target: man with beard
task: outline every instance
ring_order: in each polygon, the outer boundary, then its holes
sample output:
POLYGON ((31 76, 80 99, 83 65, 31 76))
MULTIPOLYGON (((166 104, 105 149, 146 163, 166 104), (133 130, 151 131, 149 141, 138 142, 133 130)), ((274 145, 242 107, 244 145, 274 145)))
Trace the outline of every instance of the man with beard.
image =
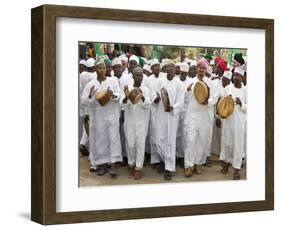
POLYGON ((115 162, 122 162, 121 148, 119 130, 119 115, 116 111, 114 101, 119 101, 120 95, 120 90, 117 82, 113 78, 105 76, 106 70, 104 60, 97 60, 95 64, 97 75, 97 77, 87 84, 82 95, 82 104, 88 106, 89 110, 89 121, 90 157, 91 165, 98 168, 96 172, 99 177, 107 173, 107 167, 109 163, 111 165, 109 173, 112 177, 116 177, 117 174, 115 170, 115 162), (101 104, 96 98, 97 94, 103 90, 105 90, 110 97, 110 100, 105 104, 101 104))
MULTIPOLYGON (((176 162, 176 141, 177 131, 179 120, 179 114, 182 109, 184 101, 184 95, 181 83, 175 77, 175 64, 171 61, 165 65, 167 75, 159 80, 157 86, 157 92, 162 95, 160 100, 164 100, 162 92, 166 90, 169 102, 166 110, 161 102, 157 111, 156 136, 156 146, 158 150, 160 157, 161 161, 159 166, 159 170, 161 167, 164 172, 164 180, 172 180, 172 175, 175 171, 176 162)), ((158 171, 161 172, 161 170, 158 171)))
POLYGON ((189 100, 189 104, 187 110, 185 114, 184 125, 184 130, 186 139, 184 149, 184 158, 185 176, 188 177, 192 176, 194 172, 197 174, 202 174, 202 164, 205 163, 208 154, 210 150, 211 140, 212 136, 213 120, 213 113, 214 105, 216 102, 215 94, 213 85, 212 80, 206 77, 207 65, 205 61, 199 60, 197 64, 197 76, 192 79, 192 83, 188 86, 187 90, 190 94, 189 100), (206 85, 208 89, 209 93, 209 97, 201 104, 197 102, 193 93, 194 87, 193 87, 197 81, 203 81, 206 85))
POLYGON ((134 84, 132 85, 125 86, 124 91, 121 98, 121 102, 125 110, 125 118, 124 128, 126 140, 126 150, 128 157, 128 161, 129 167, 133 172, 134 179, 141 179, 142 176, 141 171, 143 167, 145 151, 145 146, 146 138, 148 130, 149 117, 150 107, 150 96, 149 91, 146 87, 142 85, 143 75, 143 71, 140 67, 136 67, 133 71, 134 84), (129 100, 130 94, 137 91, 141 95, 141 99, 135 104, 129 100))
POLYGON ((235 102, 234 110, 232 114, 222 121, 222 141, 220 158, 223 162, 223 166, 221 170, 221 174, 227 174, 230 164, 234 168, 233 179, 238 181, 240 178, 240 171, 242 163, 242 159, 244 155, 245 131, 246 126, 247 96, 246 89, 242 83, 244 71, 241 67, 235 67, 233 75, 233 84, 228 85, 225 89, 224 96, 231 95, 235 102))

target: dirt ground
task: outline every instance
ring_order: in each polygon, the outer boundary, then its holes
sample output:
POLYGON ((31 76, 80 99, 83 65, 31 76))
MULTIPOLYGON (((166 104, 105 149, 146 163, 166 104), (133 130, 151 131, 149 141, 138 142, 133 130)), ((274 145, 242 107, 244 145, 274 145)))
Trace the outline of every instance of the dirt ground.
MULTIPOLYGON (((138 180, 135 180, 132 175, 130 175, 129 171, 126 166, 118 166, 117 171, 118 175, 117 178, 112 178, 108 173, 102 176, 98 176, 93 172, 89 171, 90 164, 87 157, 83 156, 80 157, 80 186, 82 187, 86 186, 113 185, 139 184, 160 183, 190 182, 199 181, 207 181, 228 180, 232 180, 233 176, 233 170, 231 167, 228 173, 224 175, 220 173, 221 165, 217 155, 212 154, 212 167, 203 167, 203 173, 200 175, 194 175, 188 178, 184 176, 184 169, 179 166, 176 167, 176 171, 173 176, 171 181, 165 181, 162 174, 158 174, 158 172, 149 164, 145 162, 144 167, 142 171, 143 175, 142 179, 138 180)), ((244 166, 241 170, 241 179, 246 179, 246 167, 244 162, 244 166)))

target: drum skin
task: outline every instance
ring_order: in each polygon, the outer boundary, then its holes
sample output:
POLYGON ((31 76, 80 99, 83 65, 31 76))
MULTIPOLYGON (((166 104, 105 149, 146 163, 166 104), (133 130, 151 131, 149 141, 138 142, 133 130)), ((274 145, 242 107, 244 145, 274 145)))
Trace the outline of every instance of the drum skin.
POLYGON ((96 93, 96 99, 99 103, 101 106, 105 106, 111 99, 111 96, 109 92, 107 91, 109 90, 104 89, 96 93))
POLYGON ((170 102, 169 103, 169 98, 167 90, 163 87, 163 89, 162 87, 160 94, 161 92, 161 97, 164 109, 165 112, 169 112, 170 102))
POLYGON ((143 95, 142 94, 141 90, 139 88, 135 88, 131 90, 128 96, 128 98, 131 102, 132 104, 136 104, 141 100, 143 95))
POLYGON ((205 82, 201 81, 197 81, 194 86, 193 90, 193 94, 196 100, 199 104, 203 104, 209 97, 209 90, 205 82))
POLYGON ((225 119, 233 113, 235 104, 233 99, 232 96, 225 96, 221 98, 217 104, 217 114, 221 116, 221 118, 225 119))

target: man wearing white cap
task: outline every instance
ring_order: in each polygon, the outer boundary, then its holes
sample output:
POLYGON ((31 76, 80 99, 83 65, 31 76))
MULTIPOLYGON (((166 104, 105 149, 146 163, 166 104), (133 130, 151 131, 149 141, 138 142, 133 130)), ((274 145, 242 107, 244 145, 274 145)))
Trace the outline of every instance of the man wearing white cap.
POLYGON ((129 59, 128 74, 123 73, 120 79, 119 80, 121 91, 123 91, 125 85, 132 85, 133 83, 133 75, 132 73, 133 69, 139 66, 139 58, 135 55, 131 55, 129 59))
POLYGON ((121 102, 125 110, 125 120, 124 127, 126 139, 126 146, 128 158, 128 163, 130 168, 133 172, 134 179, 142 179, 141 171, 143 167, 145 151, 145 145, 148 128, 149 119, 150 105, 151 104, 149 91, 146 87, 141 84, 143 79, 143 71, 140 67, 136 67, 133 71, 134 84, 132 85, 126 86, 121 97, 121 102), (132 90, 136 90, 140 91, 142 95, 140 101, 134 104, 129 100, 129 94, 132 90))
POLYGON ((122 75, 122 63, 120 58, 119 57, 115 57, 112 61, 112 67, 115 78, 116 76, 119 80, 122 75))
POLYGON ((87 64, 86 60, 82 59, 81 59, 79 63, 79 73, 81 73, 85 71, 87 71, 87 64))
POLYGON ((95 64, 97 75, 97 77, 87 84, 82 95, 82 104, 89 107, 90 129, 89 127, 90 149, 90 159, 92 167, 97 167, 97 175, 101 176, 107 173, 107 165, 111 163, 110 173, 112 177, 116 177, 115 162, 121 162, 122 160, 119 127, 119 116, 116 112, 115 108, 114 101, 119 101, 120 95, 121 93, 117 82, 113 78, 105 76, 106 68, 104 60, 97 60, 95 64), (103 90, 107 90, 111 98, 110 101, 103 105, 102 106, 96 98, 97 93, 101 92, 103 90))
POLYGON ((89 155, 88 149, 89 145, 88 128, 89 124, 88 123, 89 119, 88 110, 87 106, 83 106, 81 103, 81 98, 83 91, 85 87, 94 77, 95 76, 93 72, 89 72, 90 69, 90 71, 94 71, 94 67, 93 69, 95 59, 89 58, 87 61, 83 60, 80 61, 79 66, 83 65, 85 66, 84 71, 80 73, 79 80, 80 102, 79 107, 80 113, 79 124, 79 136, 80 144, 79 148, 80 152, 84 155, 89 155))
POLYGON ((220 160, 224 161, 221 171, 222 174, 227 174, 230 164, 234 168, 233 179, 238 181, 240 178, 240 171, 242 163, 242 159, 244 154, 245 130, 246 126, 247 96, 246 90, 242 83, 244 71, 241 67, 235 67, 233 75, 233 84, 228 85, 225 89, 224 96, 231 95, 234 101, 235 101, 235 105, 233 113, 225 119, 222 120, 222 130, 221 149, 220 160))
POLYGON ((178 62, 175 64, 176 68, 175 76, 178 80, 180 77, 180 67, 182 63, 180 62, 178 62))
POLYGON ((146 64, 144 64, 143 68, 143 72, 147 77, 151 76, 152 72, 151 74, 151 69, 150 65, 146 64))
MULTIPOLYGON (((121 92, 123 92, 126 85, 133 85, 134 82, 133 77, 133 69, 139 66, 139 59, 137 56, 133 55, 131 55, 129 59, 129 62, 128 73, 123 73, 121 77, 119 79, 119 84, 121 92)), ((124 158, 123 161, 123 165, 126 165, 127 161, 127 155, 125 145, 124 125, 125 118, 124 115, 124 108, 121 107, 122 111, 121 112, 120 122, 121 122, 120 126, 120 130, 122 146, 122 153, 124 158)))
POLYGON ((119 57, 121 61, 122 67, 122 74, 128 74, 128 67, 127 69, 128 65, 128 57, 124 54, 119 57))
POLYGON ((158 92, 157 94, 157 86, 158 82, 161 77, 160 68, 160 64, 158 60, 159 59, 154 59, 150 62, 152 74, 150 77, 143 81, 143 85, 149 89, 150 93, 150 100, 152 104, 151 105, 150 110, 149 129, 148 133, 150 146, 150 154, 151 152, 150 160, 151 164, 159 164, 160 162, 160 156, 157 148, 156 131, 157 113, 160 103, 160 96, 158 92))
POLYGON ((188 108, 188 103, 190 95, 187 91, 188 86, 192 83, 192 79, 188 77, 189 67, 189 66, 187 63, 183 62, 180 66, 180 76, 179 80, 182 86, 182 90, 184 93, 184 105, 182 110, 180 113, 179 118, 179 122, 177 134, 176 151, 176 157, 180 159, 180 163, 182 167, 183 165, 184 151, 183 145, 185 140, 184 134, 185 135, 183 124, 184 124, 184 119, 187 106, 188 108))
POLYGON ((186 139, 184 149, 184 158, 185 176, 188 177, 192 176, 194 172, 197 174, 202 174, 202 164, 204 164, 206 160, 207 156, 210 151, 211 141, 212 137, 213 121, 214 112, 213 111, 216 100, 214 89, 213 85, 212 80, 206 77, 207 65, 206 61, 200 59, 197 63, 197 76, 192 79, 192 83, 188 86, 187 90, 190 94, 188 105, 185 115, 184 124, 184 130, 186 139), (207 85, 209 93, 209 97, 201 104, 198 103, 193 93, 194 86, 197 81, 203 81, 207 85))
MULTIPOLYGON (((164 180, 171 180, 173 172, 175 172, 176 162, 176 143, 177 131, 179 119, 179 114, 182 109, 184 101, 184 95, 181 83, 175 77, 175 66, 172 61, 166 64, 166 70, 167 74, 166 78, 162 78, 158 81, 157 86, 157 90, 158 94, 161 94, 161 91, 165 90, 168 94, 169 102, 167 110, 165 111, 163 102, 162 104, 161 102, 157 111, 156 134, 156 143, 159 154, 160 155, 161 163, 159 166, 159 172, 161 172, 161 167, 164 172, 164 180)), ((161 98, 162 101, 165 98, 161 98)))
MULTIPOLYGON (((220 117, 216 114, 215 113, 214 120, 213 131, 212 140, 211 153, 214 153, 219 155, 221 151, 221 122, 220 117)), ((221 98, 224 94, 225 87, 231 83, 232 74, 233 73, 229 71, 225 71, 222 77, 221 83, 220 87, 217 87, 218 94, 217 99, 221 98)))

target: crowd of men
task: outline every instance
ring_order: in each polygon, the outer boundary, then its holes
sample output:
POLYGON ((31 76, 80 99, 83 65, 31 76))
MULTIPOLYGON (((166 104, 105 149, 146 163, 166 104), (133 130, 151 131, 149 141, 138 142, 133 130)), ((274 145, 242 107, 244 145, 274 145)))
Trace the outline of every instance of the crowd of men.
POLYGON ((117 162, 127 166, 134 179, 141 179, 143 166, 145 159, 149 159, 152 169, 163 175, 165 180, 171 180, 176 168, 176 163, 179 162, 184 169, 183 173, 187 177, 203 173, 203 166, 211 166, 210 153, 219 154, 222 163, 221 174, 227 174, 231 165, 233 169, 233 179, 240 179, 240 172, 242 161, 246 156, 246 120, 247 102, 246 65, 241 53, 236 53, 230 67, 219 55, 211 60, 203 58, 175 63, 169 59, 164 59, 160 62, 156 59, 147 60, 141 69, 140 64, 140 58, 134 55, 128 56, 124 54, 111 60, 105 56, 95 59, 91 58, 79 61, 80 83, 80 115, 79 124, 80 152, 85 155, 89 155, 90 171, 100 176, 108 173, 115 179, 117 175, 117 162), (219 99, 230 94, 235 102, 234 111, 229 117, 223 119, 216 112, 216 105, 219 99), (203 81, 208 87, 208 98, 202 103, 198 103, 193 92, 194 86, 197 81, 203 81), (109 99, 107 103, 102 105, 96 98, 97 94, 106 88, 109 99), (138 103, 133 103, 129 97, 132 90, 141 95, 138 103), (162 89, 167 91, 169 103, 167 108, 164 107, 162 89))

